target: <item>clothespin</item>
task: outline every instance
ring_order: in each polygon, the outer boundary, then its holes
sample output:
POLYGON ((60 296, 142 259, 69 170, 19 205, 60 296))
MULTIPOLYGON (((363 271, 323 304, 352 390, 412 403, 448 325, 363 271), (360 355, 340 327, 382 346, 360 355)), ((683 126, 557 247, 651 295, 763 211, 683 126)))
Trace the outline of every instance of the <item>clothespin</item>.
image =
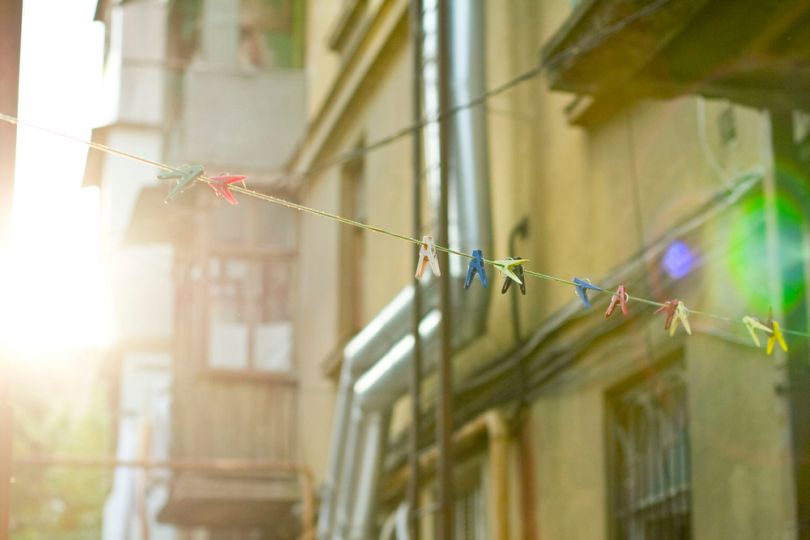
POLYGON ((522 264, 528 262, 528 259, 524 259, 517 257, 508 257, 507 259, 494 261, 494 266, 505 275, 505 280, 502 289, 502 294, 505 294, 513 281, 517 282, 520 287, 521 293, 525 295, 526 290, 524 280, 524 274, 522 264))
POLYGON ((755 330, 761 330, 768 333, 773 333, 773 330, 769 327, 763 324, 757 319, 751 316, 744 316, 742 319, 743 324, 746 326, 757 348, 761 347, 760 346, 760 342, 755 330))
POLYGON ((592 285, 589 280, 583 280, 574 276, 573 281, 575 285, 576 293, 579 297, 583 303, 584 307, 587 309, 591 307, 591 305, 587 295, 587 290, 593 290, 600 291, 604 290, 599 287, 592 285))
POLYGON ((221 197, 232 205, 237 205, 238 203, 233 194, 230 190, 229 185, 238 182, 242 182, 244 187, 244 182, 247 176, 241 176, 221 175, 209 178, 209 186, 215 191, 216 195, 221 197))
POLYGON ((628 315, 627 303, 629 302, 629 295, 624 284, 620 284, 616 291, 611 297, 610 303, 605 313, 605 318, 610 317, 614 311, 617 305, 619 305, 624 316, 628 315))
POLYGON ((485 289, 488 286, 486 272, 484 266, 484 262, 481 250, 474 250, 472 253, 472 258, 469 264, 464 286, 465 290, 469 288, 476 273, 478 273, 482 285, 485 289))
POLYGON ((433 237, 429 235, 424 235, 419 248, 419 261, 416 269, 415 276, 417 279, 421 279, 427 266, 429 265, 434 275, 438 277, 442 275, 441 274, 436 249, 434 244, 433 237))
POLYGON ((774 349, 774 345, 777 341, 784 352, 788 352, 788 348, 781 331, 779 323, 772 318, 772 308, 769 307, 767 326, 771 329, 771 334, 768 338, 766 349, 768 355, 771 355, 774 349))
POLYGON ((204 170, 203 165, 185 165, 176 170, 172 170, 158 175, 157 178, 162 180, 171 179, 177 179, 176 185, 172 187, 165 201, 168 202, 175 199, 178 195, 184 191, 197 179, 203 174, 204 170))
POLYGON ((688 319, 688 311, 685 305, 676 299, 664 302, 664 305, 658 308, 655 313, 665 312, 667 316, 666 319, 664 329, 669 331, 669 336, 674 336, 678 323, 682 324, 687 334, 691 335, 691 328, 688 319))
POLYGON ((676 307, 675 312, 675 318, 672 325, 670 329, 670 337, 674 336, 679 321, 683 326, 688 335, 692 334, 690 325, 688 319, 688 310, 683 302, 679 302, 676 307))
POLYGON ((664 328, 665 330, 669 330, 672 324, 675 314, 677 306, 680 302, 676 299, 672 299, 674 300, 667 301, 653 313, 657 314, 661 312, 666 312, 666 318, 664 328))

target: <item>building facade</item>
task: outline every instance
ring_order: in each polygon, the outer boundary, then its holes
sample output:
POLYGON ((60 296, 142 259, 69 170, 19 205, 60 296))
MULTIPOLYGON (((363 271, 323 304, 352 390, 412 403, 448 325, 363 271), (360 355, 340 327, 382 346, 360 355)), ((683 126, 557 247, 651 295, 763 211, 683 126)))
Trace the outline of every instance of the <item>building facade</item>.
MULTIPOLYGON (((293 349, 293 290, 295 270, 296 223, 290 210, 262 206, 244 197, 233 207, 201 184, 165 203, 169 186, 155 179, 160 170, 99 153, 88 166, 87 181, 100 184, 109 262, 113 269, 120 341, 111 355, 116 393, 112 402, 118 413, 117 458, 152 464, 146 468, 118 468, 105 514, 105 538, 229 539, 292 538, 304 533, 314 518, 314 490, 308 467, 298 459, 297 415, 299 391, 293 349)), ((211 175, 226 173, 247 175, 250 189, 295 199, 294 185, 284 179, 284 165, 304 127, 305 98, 303 45, 304 17, 303 2, 250 0, 234 2, 185 0, 168 2, 99 2, 97 18, 106 25, 105 112, 94 140, 173 167, 198 162, 211 175)))
MULTIPOLYGON (((611 292, 624 283, 631 295, 663 302, 677 298, 689 307, 736 321, 691 315, 691 336, 680 329, 670 338, 651 305, 630 301, 628 315, 603 316, 610 296, 598 294, 586 311, 569 285, 527 277, 527 293, 499 294, 502 276, 489 272, 490 287, 461 288, 467 261, 453 258, 440 279, 452 279, 456 538, 679 538, 803 538, 807 536, 806 403, 806 340, 788 335, 790 353, 758 350, 739 321, 744 314, 766 319, 769 307, 786 328, 806 330, 804 255, 807 154, 806 50, 792 41, 808 9, 797 1, 766 9, 753 1, 734 8, 712 1, 482 2, 471 0, 451 3, 451 87, 456 106, 543 64, 542 73, 477 105, 452 114, 450 247, 466 253, 483 248, 486 258, 525 257, 529 268, 555 276, 588 278, 611 292)), ((413 245, 304 214, 299 219, 295 347, 301 386, 318 396, 299 395, 300 453, 322 484, 318 533, 323 538, 402 538, 410 514, 424 538, 434 537, 436 509, 435 367, 438 320, 436 278, 421 285, 424 368, 420 459, 424 473, 417 509, 405 508, 409 425, 408 371, 413 355, 413 245), (332 433, 303 427, 331 415, 332 433)), ((290 164, 293 172, 309 172, 299 186, 302 203, 405 235, 414 231, 412 147, 408 136, 366 152, 361 150, 412 124, 413 41, 409 32, 409 2, 402 0, 310 2, 307 9, 308 128, 290 164)), ((437 234, 437 127, 429 123, 423 136, 421 234, 437 234)), ((436 3, 425 1, 423 15, 424 115, 437 110, 436 3)))

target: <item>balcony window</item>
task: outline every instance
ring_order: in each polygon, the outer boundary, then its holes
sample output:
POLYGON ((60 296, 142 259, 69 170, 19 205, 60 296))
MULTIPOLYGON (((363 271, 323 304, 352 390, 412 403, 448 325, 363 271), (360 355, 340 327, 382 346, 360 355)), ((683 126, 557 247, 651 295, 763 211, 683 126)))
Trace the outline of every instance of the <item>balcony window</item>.
POLYGON ((211 242, 206 263, 207 280, 208 366, 218 370, 239 370, 286 373, 292 371, 292 342, 291 279, 293 268, 292 247, 295 240, 294 229, 294 217, 289 209, 274 207, 249 199, 241 201, 238 208, 218 203, 213 209, 211 242))

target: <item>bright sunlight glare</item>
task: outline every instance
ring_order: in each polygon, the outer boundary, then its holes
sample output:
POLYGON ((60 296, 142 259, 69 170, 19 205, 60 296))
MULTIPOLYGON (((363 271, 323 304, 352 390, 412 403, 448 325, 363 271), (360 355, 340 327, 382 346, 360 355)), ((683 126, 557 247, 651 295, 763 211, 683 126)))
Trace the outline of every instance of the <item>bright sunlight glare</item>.
MULTIPOLYGON (((88 149, 77 143, 20 126, 18 130, 11 244, 1 267, 0 339, 5 347, 19 354, 44 354, 68 349, 104 347, 112 339, 104 273, 99 252, 99 194, 96 188, 80 188, 88 149)), ((25 0, 23 15, 18 116, 23 120, 86 139, 90 137, 95 101, 100 85, 103 48, 103 27, 92 21, 96 0, 25 0)))

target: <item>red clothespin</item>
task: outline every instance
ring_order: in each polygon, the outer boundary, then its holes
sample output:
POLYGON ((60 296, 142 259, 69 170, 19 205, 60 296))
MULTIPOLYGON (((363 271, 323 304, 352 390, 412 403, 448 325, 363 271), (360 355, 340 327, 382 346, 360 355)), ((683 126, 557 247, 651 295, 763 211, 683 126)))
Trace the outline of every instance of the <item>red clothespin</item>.
POLYGON ((242 182, 244 187, 245 176, 220 175, 209 179, 209 186, 215 191, 216 195, 221 197, 227 201, 230 205, 237 205, 238 203, 233 194, 230 190, 229 185, 238 182, 242 182))
POLYGON ((433 273, 437 277, 441 275, 436 248, 434 244, 433 237, 429 235, 425 235, 420 245, 419 252, 419 260, 415 274, 416 279, 421 279, 427 266, 429 264, 433 273))
POLYGON ((620 284, 616 291, 611 297, 610 303, 605 313, 605 318, 610 317, 618 304, 620 306, 622 314, 627 317, 628 313, 627 303, 629 302, 629 295, 624 284, 620 284))
POLYGON ((679 303, 678 299, 672 299, 674 300, 667 301, 653 313, 657 314, 662 312, 666 312, 666 318, 664 328, 665 330, 669 330, 671 326, 676 313, 676 310, 679 303))

